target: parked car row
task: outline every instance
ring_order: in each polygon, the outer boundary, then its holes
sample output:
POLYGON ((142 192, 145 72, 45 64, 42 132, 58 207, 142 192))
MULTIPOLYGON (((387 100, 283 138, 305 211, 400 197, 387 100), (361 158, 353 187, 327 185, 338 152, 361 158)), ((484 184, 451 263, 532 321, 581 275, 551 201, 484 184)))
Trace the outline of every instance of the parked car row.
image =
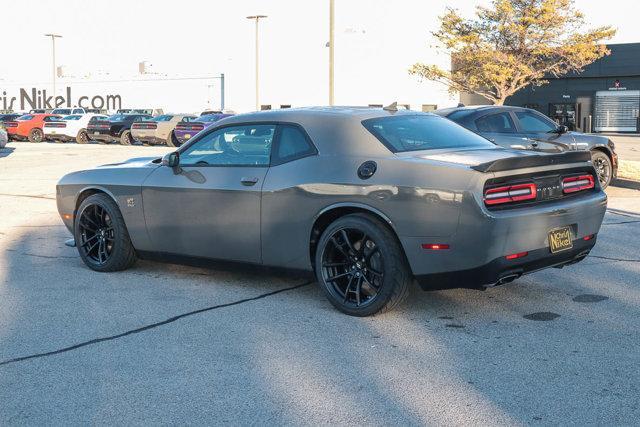
POLYGON ((154 116, 149 113, 161 111, 156 109, 121 110, 114 115, 109 116, 103 113, 87 112, 83 109, 59 109, 59 115, 53 112, 43 113, 35 112, 22 115, 15 113, 0 115, 0 127, 7 128, 8 140, 26 140, 37 143, 46 140, 61 142, 75 141, 80 144, 96 141, 100 143, 119 143, 123 145, 130 145, 136 142, 152 145, 163 145, 177 147, 199 132, 218 120, 231 115, 216 111, 206 111, 199 117, 192 114, 159 114, 154 116))
MULTIPOLYGON (((215 124, 218 120, 230 116, 219 111, 204 111, 200 117, 187 114, 163 114, 161 109, 135 109, 119 110, 117 114, 110 116, 97 112, 89 112, 81 108, 54 109, 49 113, 32 113, 16 117, 16 113, 0 115, 0 120, 7 129, 9 139, 26 140, 33 142, 48 140, 65 142, 74 140, 81 144, 92 140, 102 143, 119 143, 123 145, 130 145, 137 141, 145 144, 178 147, 199 133, 215 124)), ((559 126, 549 118, 534 110, 517 107, 495 106, 476 106, 442 109, 435 112, 482 136, 495 144, 513 149, 557 153, 574 150, 582 150, 590 152, 601 186, 605 189, 616 176, 618 164, 614 143, 608 137, 571 132, 564 126, 559 126)))

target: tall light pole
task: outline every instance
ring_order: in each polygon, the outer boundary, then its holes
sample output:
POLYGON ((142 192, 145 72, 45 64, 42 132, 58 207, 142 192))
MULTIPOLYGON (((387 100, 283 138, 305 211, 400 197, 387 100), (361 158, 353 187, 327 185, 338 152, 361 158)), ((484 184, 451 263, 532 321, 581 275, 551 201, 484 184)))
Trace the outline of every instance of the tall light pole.
POLYGON ((247 19, 255 20, 255 97, 256 111, 260 109, 259 100, 259 30, 259 20, 268 17, 265 15, 255 15, 251 16, 247 16, 247 19))
POLYGON ((329 105, 332 106, 334 105, 334 8, 335 4, 334 0, 330 0, 329 27, 329 105))
POLYGON ((55 39, 58 38, 62 38, 62 35, 55 34, 49 33, 44 35, 47 37, 51 37, 52 43, 52 78, 53 92, 54 108, 56 103, 55 101, 56 99, 56 73, 57 75, 56 66, 56 62, 55 39))

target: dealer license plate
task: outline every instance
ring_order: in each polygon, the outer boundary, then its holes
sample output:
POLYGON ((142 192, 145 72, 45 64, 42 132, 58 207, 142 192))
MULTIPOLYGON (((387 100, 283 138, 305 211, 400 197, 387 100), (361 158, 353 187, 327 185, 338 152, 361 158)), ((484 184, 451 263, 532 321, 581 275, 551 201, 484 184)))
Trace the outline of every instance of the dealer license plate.
POLYGON ((549 244, 550 252, 555 253, 570 249, 573 247, 572 235, 570 226, 567 226, 559 228, 550 231, 548 235, 549 244))
POLYGON ((94 131, 94 135, 99 135, 100 134, 99 131, 94 131))

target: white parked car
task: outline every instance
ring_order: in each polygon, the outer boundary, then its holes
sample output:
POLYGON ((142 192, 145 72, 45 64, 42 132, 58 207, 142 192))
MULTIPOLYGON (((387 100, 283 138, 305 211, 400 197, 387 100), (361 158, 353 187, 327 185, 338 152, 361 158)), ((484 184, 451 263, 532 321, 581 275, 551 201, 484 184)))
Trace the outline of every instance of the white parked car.
POLYGON ((74 107, 76 108, 59 108, 53 109, 51 113, 60 115, 65 116, 73 114, 85 114, 89 112, 83 108, 79 107, 74 107))
POLYGON ((7 131, 2 128, 0 128, 0 149, 5 147, 8 141, 7 131))
POLYGON ((64 142, 75 140, 77 143, 82 144, 89 142, 89 138, 86 129, 89 122, 94 117, 100 120, 106 120, 108 116, 99 114, 89 113, 87 114, 74 114, 63 117, 62 119, 45 123, 44 128, 45 139, 50 140, 64 142))

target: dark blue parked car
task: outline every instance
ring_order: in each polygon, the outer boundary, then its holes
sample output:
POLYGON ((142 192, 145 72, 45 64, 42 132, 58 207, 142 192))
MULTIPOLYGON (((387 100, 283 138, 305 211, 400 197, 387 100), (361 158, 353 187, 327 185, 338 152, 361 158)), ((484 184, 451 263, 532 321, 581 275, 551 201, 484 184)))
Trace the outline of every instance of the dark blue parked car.
POLYGON ((435 113, 447 118, 477 133, 495 143, 508 148, 556 153, 571 150, 587 150, 591 152, 593 165, 596 169, 600 183, 603 188, 608 186, 617 173, 618 161, 614 148, 614 144, 608 137, 570 131, 564 126, 559 125, 546 116, 534 110, 520 107, 502 106, 471 106, 437 110, 435 113))

